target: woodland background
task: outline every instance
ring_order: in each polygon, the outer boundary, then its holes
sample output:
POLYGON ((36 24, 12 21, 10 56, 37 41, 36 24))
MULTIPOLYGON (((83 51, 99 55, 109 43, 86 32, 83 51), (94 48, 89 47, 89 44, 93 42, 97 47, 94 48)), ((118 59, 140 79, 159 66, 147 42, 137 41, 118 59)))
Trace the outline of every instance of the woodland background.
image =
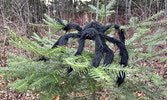
MULTIPOLYGON (((8 40, 7 31, 7 26, 10 26, 10 28, 22 36, 25 36, 29 38, 32 36, 34 32, 40 37, 44 37, 46 34, 42 29, 42 27, 36 27, 33 25, 43 23, 42 19, 44 18, 44 14, 48 15, 52 18, 58 18, 66 20, 69 22, 74 22, 79 24, 83 26, 88 22, 94 20, 102 22, 103 24, 112 23, 116 23, 120 25, 129 25, 130 18, 134 17, 138 17, 138 22, 142 22, 142 21, 159 12, 163 10, 167 13, 167 0, 116 0, 116 3, 108 8, 115 11, 112 15, 107 15, 107 9, 106 7, 111 0, 50 0, 0 0, 0 67, 7 67, 7 63, 6 61, 8 58, 6 52, 7 50, 16 54, 24 54, 30 56, 34 55, 24 50, 20 50, 10 45, 8 40), (98 7, 93 11, 89 5, 94 5, 92 6, 98 7), (99 14, 100 10, 104 10, 104 14, 103 12, 102 15, 99 14), (101 20, 101 16, 103 16, 103 20, 101 20), (102 9, 102 5, 105 7, 102 9)), ((6 87, 12 80, 3 80, 0 74, 0 99, 4 99, 8 100, 13 99, 22 99, 26 100, 31 98, 32 99, 38 97, 38 94, 29 95, 29 94, 25 95, 12 90, 6 87)), ((158 75, 163 76, 165 68, 167 68, 167 61, 162 63, 158 60, 154 60, 155 68, 159 70, 158 75)), ((126 39, 130 39, 135 33, 133 29, 128 29, 130 30, 126 30, 126 39)), ((167 46, 167 39, 165 44, 157 46, 157 50, 161 49, 165 49, 167 46)), ((159 28, 159 26, 155 26, 157 27, 152 28, 148 34, 152 34, 152 32, 159 28)), ((167 19, 167 14, 155 20, 167 19)), ((147 62, 143 62, 140 66, 146 66, 150 64, 147 62)), ((167 57, 167 51, 162 55, 167 57)), ((137 96, 144 95, 141 93, 137 93, 137 96)), ((167 25, 161 25, 166 29, 167 29, 167 25)), ((53 30, 47 29, 49 32, 53 30)), ((145 49, 142 50, 145 52, 145 49)))

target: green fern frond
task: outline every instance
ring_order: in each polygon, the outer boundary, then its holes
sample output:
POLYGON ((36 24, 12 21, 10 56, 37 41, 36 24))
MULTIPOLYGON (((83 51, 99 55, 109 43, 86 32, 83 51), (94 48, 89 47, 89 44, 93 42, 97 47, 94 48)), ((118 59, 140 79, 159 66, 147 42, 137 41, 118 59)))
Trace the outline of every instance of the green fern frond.
POLYGON ((156 19, 161 16, 165 14, 166 12, 163 10, 159 12, 150 17, 143 21, 145 22, 155 19, 156 19))
POLYGON ((67 65, 70 65, 74 70, 79 72, 80 70, 81 72, 84 71, 86 69, 92 68, 88 65, 90 65, 90 62, 88 58, 85 58, 89 56, 86 56, 82 55, 82 56, 69 57, 69 58, 64 59, 67 65), (81 65, 81 63, 82 63, 82 64, 81 65))
POLYGON ((28 83, 26 79, 22 79, 24 80, 17 80, 14 82, 10 84, 9 83, 9 87, 12 87, 13 90, 16 90, 22 93, 24 93, 28 88, 28 83))
POLYGON ((89 69, 89 73, 88 73, 90 76, 91 77, 95 80, 101 82, 106 82, 108 84, 113 85, 114 84, 114 80, 102 69, 99 67, 97 68, 95 68, 89 69))
POLYGON ((56 20, 51 18, 51 17, 46 14, 44 14, 45 19, 43 19, 43 22, 47 24, 47 26, 48 24, 50 28, 55 32, 57 32, 64 28, 64 26, 62 25, 57 21, 56 20))

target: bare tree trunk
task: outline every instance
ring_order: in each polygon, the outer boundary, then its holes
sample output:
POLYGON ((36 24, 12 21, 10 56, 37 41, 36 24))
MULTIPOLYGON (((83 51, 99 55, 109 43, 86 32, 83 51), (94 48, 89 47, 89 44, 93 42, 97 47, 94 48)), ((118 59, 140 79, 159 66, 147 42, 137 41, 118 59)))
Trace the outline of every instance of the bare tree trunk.
POLYGON ((93 100, 96 100, 96 92, 93 92, 92 95, 93 100))
POLYGON ((128 3, 128 17, 131 17, 131 8, 132 0, 130 0, 128 3))
POLYGON ((62 5, 62 1, 61 0, 57 1, 60 3, 58 3, 59 5, 58 9, 59 13, 60 14, 58 14, 61 19, 62 19, 62 9, 61 11, 62 5))
POLYGON ((74 8, 74 2, 75 1, 71 0, 71 17, 75 19, 75 15, 74 8))
POLYGON ((165 9, 167 15, 167 0, 165 0, 165 9))
POLYGON ((117 0, 117 5, 116 9, 115 22, 116 23, 118 18, 119 8, 119 0, 117 0))
POLYGON ((151 8, 153 0, 150 0, 149 9, 149 16, 151 16, 151 8))
POLYGON ((147 8, 147 0, 145 0, 144 9, 145 16, 144 17, 143 15, 144 19, 146 19, 148 15, 147 8))
POLYGON ((144 8, 145 14, 147 10, 147 0, 145 0, 145 4, 144 8))
POLYGON ((128 19, 128 15, 127 17, 128 11, 128 0, 125 0, 125 12, 126 20, 128 19))
MULTIPOLYGON (((50 17, 50 6, 48 6, 48 14, 50 17)), ((48 28, 50 34, 51 31, 50 26, 48 28)), ((51 37, 50 36, 50 38, 51 38, 51 37)))
POLYGON ((159 12, 159 7, 160 9, 159 3, 160 5, 159 0, 155 0, 157 1, 157 7, 156 12, 159 12))
POLYGON ((28 15, 27 19, 27 23, 30 23, 30 14, 31 16, 30 11, 29 3, 27 1, 27 15, 28 15))
MULTIPOLYGON (((91 14, 90 17, 91 22, 93 18, 92 17, 92 13, 89 14, 91 14)), ((92 6, 93 4, 93 0, 91 2, 92 6)))
POLYGON ((99 5, 99 0, 97 0, 97 4, 96 15, 96 21, 98 21, 98 17, 99 5))
POLYGON ((107 20, 106 15, 106 2, 108 1, 104 0, 105 12, 104 24, 106 24, 106 18, 107 20))

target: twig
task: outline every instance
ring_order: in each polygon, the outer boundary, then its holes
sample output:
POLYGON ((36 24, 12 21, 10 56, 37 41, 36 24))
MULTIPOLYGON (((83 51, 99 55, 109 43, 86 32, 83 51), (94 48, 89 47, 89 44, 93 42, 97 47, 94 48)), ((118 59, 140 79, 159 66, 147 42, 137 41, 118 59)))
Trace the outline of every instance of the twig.
POLYGON ((93 100, 96 100, 96 94, 95 90, 92 94, 92 96, 93 100))
POLYGON ((165 77, 167 70, 167 66, 165 69, 162 77, 165 78, 165 77))

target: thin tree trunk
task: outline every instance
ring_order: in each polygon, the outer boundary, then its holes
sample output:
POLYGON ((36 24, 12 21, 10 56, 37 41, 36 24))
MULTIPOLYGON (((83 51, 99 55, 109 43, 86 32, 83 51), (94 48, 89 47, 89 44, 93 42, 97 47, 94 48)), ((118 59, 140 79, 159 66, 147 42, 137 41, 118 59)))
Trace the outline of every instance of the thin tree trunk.
POLYGON ((118 0, 116 9, 115 22, 116 23, 118 18, 119 8, 119 0, 118 0))
POLYGON ((145 13, 148 13, 146 12, 147 10, 147 0, 145 0, 145 4, 144 9, 145 13))
POLYGON ((75 18, 75 14, 74 9, 74 1, 72 0, 71 11, 72 9, 71 13, 72 11, 72 18, 76 19, 75 18))
MULTIPOLYGON (((50 6, 48 6, 48 14, 50 17, 50 6)), ((48 28, 50 34, 51 31, 50 26, 48 28)), ((50 38, 51 38, 51 37, 50 36, 50 38)))
POLYGON ((160 9, 159 4, 159 0, 157 0, 157 7, 156 12, 159 12, 159 7, 160 9))
POLYGON ((93 92, 92 96, 93 100, 96 100, 96 92, 93 92))
POLYGON ((128 3, 128 17, 131 17, 131 8, 132 0, 130 0, 128 3))
POLYGON ((104 0, 105 12, 104 23, 105 25, 106 23, 106 18, 107 20, 106 15, 106 2, 108 1, 104 0))
POLYGON ((165 0, 165 9, 167 15, 167 0, 165 0))
MULTIPOLYGON (((92 13, 90 13, 91 20, 91 22, 93 18, 92 17, 92 13)), ((93 4, 93 0, 91 2, 92 6, 93 4)))
POLYGON ((149 9, 149 16, 151 16, 151 12, 152 0, 150 0, 149 9))
POLYGON ((98 21, 98 17, 99 5, 99 0, 97 0, 97 4, 96 15, 96 21, 98 21))
POLYGON ((128 17, 128 15, 127 17, 128 11, 128 0, 125 0, 125 11, 126 21, 128 17))
POLYGON ((30 17, 31 19, 30 14, 31 16, 30 11, 29 2, 27 2, 27 11, 28 15, 27 19, 27 23, 30 23, 30 17))

